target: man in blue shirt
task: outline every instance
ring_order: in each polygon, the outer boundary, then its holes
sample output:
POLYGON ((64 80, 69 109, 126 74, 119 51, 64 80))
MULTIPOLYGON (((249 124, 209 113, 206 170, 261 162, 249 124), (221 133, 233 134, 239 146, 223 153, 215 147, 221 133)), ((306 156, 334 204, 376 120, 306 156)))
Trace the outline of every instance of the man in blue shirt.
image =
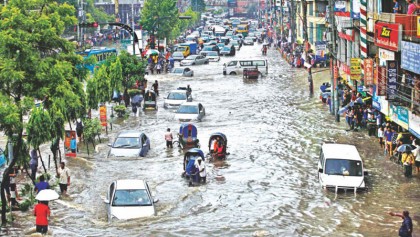
POLYGON ((394 135, 394 132, 391 131, 391 127, 387 127, 387 129, 384 133, 384 137, 386 141, 386 148, 389 153, 390 156, 394 155, 393 154, 393 150, 392 139, 394 135))
POLYGON ((393 8, 393 12, 396 13, 398 13, 399 5, 398 0, 393 0, 394 4, 395 3, 393 8))
POLYGON ((402 218, 403 220, 402 224, 399 230, 399 236, 402 237, 412 237, 413 227, 412 221, 408 211, 403 211, 403 214, 390 212, 388 213, 392 216, 397 216, 402 218))
POLYGON ((36 193, 38 193, 43 190, 46 189, 50 189, 50 187, 47 181, 46 183, 45 180, 44 175, 41 175, 39 179, 40 179, 40 182, 35 185, 35 189, 36 193))

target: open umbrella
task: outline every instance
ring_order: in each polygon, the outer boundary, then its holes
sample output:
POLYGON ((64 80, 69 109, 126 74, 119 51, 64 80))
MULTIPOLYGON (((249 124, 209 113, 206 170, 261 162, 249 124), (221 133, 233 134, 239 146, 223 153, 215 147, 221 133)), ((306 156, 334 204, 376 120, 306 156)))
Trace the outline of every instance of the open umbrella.
POLYGON ((43 201, 50 201, 55 200, 59 198, 59 194, 55 191, 51 189, 45 189, 40 191, 35 198, 36 200, 43 201))
POLYGON ((397 148, 398 153, 399 152, 405 152, 410 151, 414 149, 415 149, 415 147, 409 144, 404 144, 400 146, 397 148))
POLYGON ((160 53, 156 50, 154 49, 150 49, 148 51, 147 49, 146 55, 148 56, 153 55, 157 55, 160 53))

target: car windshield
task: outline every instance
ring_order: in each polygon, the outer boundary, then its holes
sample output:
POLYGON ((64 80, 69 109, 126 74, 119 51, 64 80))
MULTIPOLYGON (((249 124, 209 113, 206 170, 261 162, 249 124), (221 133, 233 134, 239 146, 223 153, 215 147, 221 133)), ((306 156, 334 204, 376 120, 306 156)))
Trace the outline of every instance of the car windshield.
POLYGON ((114 143, 113 148, 140 148, 140 144, 139 139, 140 141, 139 137, 118 137, 114 143))
POLYGON ((152 206, 152 203, 146 190, 144 189, 129 189, 127 190, 116 190, 115 193, 112 204, 112 206, 152 206))
POLYGON ((168 97, 167 98, 167 99, 172 100, 185 100, 187 99, 186 94, 187 93, 183 93, 175 92, 177 93, 173 92, 175 93, 169 93, 168 97))
POLYGON ((198 108, 197 106, 185 105, 181 105, 178 110, 177 113, 188 114, 198 114, 198 108))
POLYGON ((175 52, 174 51, 173 56, 182 56, 183 58, 183 56, 182 52, 175 52))
POLYGON ((245 40, 254 40, 250 37, 246 37, 245 40))
POLYGON ((225 47, 224 46, 223 51, 230 51, 231 48, 229 47, 225 47))
POLYGON ((172 72, 176 74, 182 74, 184 71, 184 69, 182 68, 174 68, 172 72))
POLYGON ((203 51, 212 51, 213 47, 209 46, 211 47, 205 47, 204 46, 203 51))
POLYGON ((218 56, 217 52, 213 51, 209 52, 207 52, 207 56, 218 56))
POLYGON ((188 60, 193 60, 197 57, 194 55, 190 55, 192 56, 189 56, 185 59, 188 60))
POLYGON ((357 176, 362 176, 362 166, 361 161, 354 160, 336 159, 328 159, 326 160, 325 169, 325 174, 332 175, 357 176))

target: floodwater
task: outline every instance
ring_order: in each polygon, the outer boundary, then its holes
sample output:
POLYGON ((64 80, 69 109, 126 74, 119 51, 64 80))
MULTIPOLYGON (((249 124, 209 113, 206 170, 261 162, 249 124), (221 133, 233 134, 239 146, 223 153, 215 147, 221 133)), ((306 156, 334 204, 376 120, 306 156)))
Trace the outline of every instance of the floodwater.
MULTIPOLYGON (((137 118, 132 115, 125 121, 116 121, 110 136, 111 141, 117 132, 124 129, 136 129, 144 132, 151 138, 151 150, 147 157, 136 159, 106 159, 108 148, 105 143, 98 147, 99 152, 90 158, 68 159, 68 166, 72 171, 72 184, 69 188, 70 197, 51 203, 52 215, 50 227, 54 236, 255 236, 397 236, 401 219, 389 216, 385 212, 409 210, 414 221, 414 228, 417 234, 420 207, 419 180, 416 175, 411 179, 404 178, 401 168, 385 159, 376 139, 368 137, 366 132, 346 132, 344 122, 336 123, 317 97, 317 89, 321 83, 327 80, 327 74, 314 74, 316 96, 309 97, 307 80, 303 69, 293 69, 282 60, 279 53, 272 48, 268 51, 269 74, 257 80, 246 81, 240 76, 222 76, 222 65, 233 57, 222 57, 221 62, 212 62, 208 65, 192 66, 194 78, 180 78, 167 75, 152 75, 148 77, 149 83, 158 79, 160 87, 159 111, 142 113, 137 118), (188 187, 187 182, 181 177, 183 153, 177 149, 167 150, 163 138, 167 127, 176 132, 181 124, 174 120, 173 110, 163 110, 163 97, 168 91, 188 84, 192 87, 194 100, 202 103, 207 111, 203 121, 196 123, 203 151, 208 154, 208 137, 213 132, 224 132, 228 138, 228 157, 226 161, 208 164, 207 184, 197 187, 188 187), (355 144, 371 174, 368 183, 371 191, 355 195, 351 192, 337 195, 320 189, 317 177, 317 159, 323 141, 355 144), (103 199, 111 182, 120 179, 146 179, 159 201, 156 205, 157 217, 109 223, 103 199)), ((5 235, 23 235, 29 228, 34 226, 34 218, 27 212, 16 217, 15 225, 1 233, 5 235)), ((261 45, 243 46, 235 58, 261 58, 261 45)))

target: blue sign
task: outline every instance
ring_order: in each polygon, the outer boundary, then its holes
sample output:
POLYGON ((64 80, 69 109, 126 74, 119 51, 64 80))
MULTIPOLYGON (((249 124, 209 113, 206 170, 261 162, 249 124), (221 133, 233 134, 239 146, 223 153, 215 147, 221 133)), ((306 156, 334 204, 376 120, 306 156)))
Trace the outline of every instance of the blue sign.
POLYGON ((397 89, 398 69, 398 62, 395 60, 387 60, 389 61, 386 61, 387 68, 386 66, 387 72, 386 99, 391 101, 396 99, 397 93, 397 89))
MULTIPOLYGON (((346 12, 346 1, 336 1, 334 4, 334 12, 346 12)), ((328 11, 328 8, 327 9, 328 11)))
POLYGON ((402 41, 401 50, 401 68, 408 70, 417 74, 420 74, 420 69, 419 65, 420 59, 420 44, 413 43, 405 41, 402 41))

